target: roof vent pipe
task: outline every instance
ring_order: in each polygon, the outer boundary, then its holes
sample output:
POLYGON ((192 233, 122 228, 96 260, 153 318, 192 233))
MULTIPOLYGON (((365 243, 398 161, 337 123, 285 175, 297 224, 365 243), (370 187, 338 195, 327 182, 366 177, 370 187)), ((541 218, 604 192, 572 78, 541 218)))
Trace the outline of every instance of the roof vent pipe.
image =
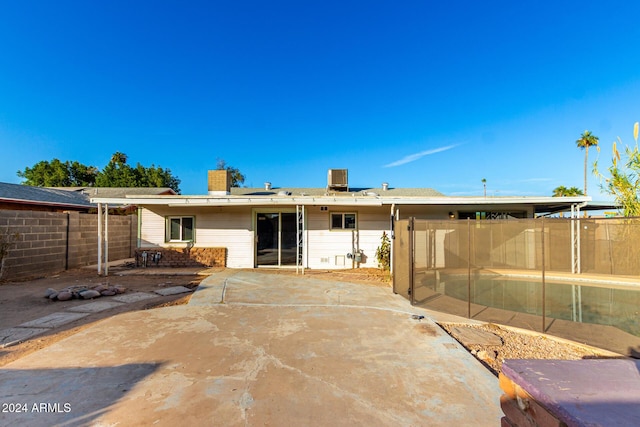
POLYGON ((264 189, 268 191, 272 189, 272 185, 271 182, 265 182, 264 185, 264 189))
POLYGON ((389 187, 389 184, 387 182, 383 182, 382 185, 382 189, 383 191, 387 191, 389 187))

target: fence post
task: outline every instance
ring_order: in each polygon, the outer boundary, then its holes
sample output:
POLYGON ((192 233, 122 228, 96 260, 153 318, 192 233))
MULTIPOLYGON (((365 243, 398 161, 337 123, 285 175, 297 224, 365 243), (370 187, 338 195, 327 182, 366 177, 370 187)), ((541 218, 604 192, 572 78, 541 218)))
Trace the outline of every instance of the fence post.
POLYGON ((545 333, 546 331, 546 297, 545 268, 546 261, 545 254, 545 237, 544 218, 541 219, 542 231, 541 243, 542 247, 541 250, 542 260, 542 264, 541 268, 542 272, 542 332, 545 333))
POLYGON ((408 292, 410 297, 411 305, 415 305, 414 290, 414 269, 415 265, 414 236, 414 217, 410 217, 408 225, 408 237, 409 263, 409 290, 408 292))
POLYGON ((470 218, 467 218, 468 244, 468 287, 467 291, 468 301, 468 313, 467 317, 471 319, 471 253, 472 253, 471 249, 472 245, 471 236, 471 225, 470 218))

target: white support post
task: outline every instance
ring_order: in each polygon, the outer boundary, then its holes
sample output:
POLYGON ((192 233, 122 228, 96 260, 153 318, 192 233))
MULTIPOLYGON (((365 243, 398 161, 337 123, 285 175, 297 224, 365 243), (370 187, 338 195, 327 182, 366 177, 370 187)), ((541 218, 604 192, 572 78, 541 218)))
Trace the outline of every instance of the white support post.
POLYGON ((98 260, 98 275, 102 275, 102 249, 103 242, 102 219, 102 204, 98 202, 98 260))
POLYGON ((105 277, 108 276, 108 262, 109 258, 108 251, 109 246, 108 245, 109 240, 108 233, 108 204, 105 204, 105 222, 104 231, 105 229, 104 248, 105 255, 104 260, 104 265, 105 277))

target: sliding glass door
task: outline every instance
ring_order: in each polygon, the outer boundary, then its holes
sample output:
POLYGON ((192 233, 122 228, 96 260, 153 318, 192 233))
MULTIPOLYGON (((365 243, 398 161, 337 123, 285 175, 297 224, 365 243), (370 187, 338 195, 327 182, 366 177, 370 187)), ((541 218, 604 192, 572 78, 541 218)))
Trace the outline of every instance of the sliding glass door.
POLYGON ((256 215, 256 266, 275 266, 296 265, 297 232, 296 225, 296 214, 287 212, 258 212, 256 215))

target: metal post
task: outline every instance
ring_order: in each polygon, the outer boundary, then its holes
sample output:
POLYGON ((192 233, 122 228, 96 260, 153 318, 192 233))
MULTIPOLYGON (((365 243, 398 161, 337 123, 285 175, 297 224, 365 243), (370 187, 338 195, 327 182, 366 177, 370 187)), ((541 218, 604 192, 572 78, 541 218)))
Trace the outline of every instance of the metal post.
POLYGON ((545 271, 545 240, 544 217, 541 221, 542 227, 541 247, 542 264, 541 268, 542 272, 542 332, 544 333, 546 330, 546 294, 545 271))
POLYGON ((104 234, 104 243, 105 249, 104 247, 105 256, 104 260, 105 264, 104 267, 105 277, 108 276, 108 264, 109 258, 108 251, 109 247, 108 226, 108 204, 105 203, 105 212, 104 219, 105 217, 104 234))
POLYGON ((102 219, 102 204, 98 202, 98 260, 98 275, 102 275, 102 249, 103 242, 102 219))
POLYGON ((471 227, 470 218, 467 218, 468 230, 468 299, 468 318, 471 318, 471 248, 472 244, 471 239, 471 227))
POLYGON ((410 217, 408 224, 408 237, 409 261, 409 287, 408 292, 412 306, 415 304, 414 297, 414 269, 415 263, 414 240, 414 217, 410 217))

